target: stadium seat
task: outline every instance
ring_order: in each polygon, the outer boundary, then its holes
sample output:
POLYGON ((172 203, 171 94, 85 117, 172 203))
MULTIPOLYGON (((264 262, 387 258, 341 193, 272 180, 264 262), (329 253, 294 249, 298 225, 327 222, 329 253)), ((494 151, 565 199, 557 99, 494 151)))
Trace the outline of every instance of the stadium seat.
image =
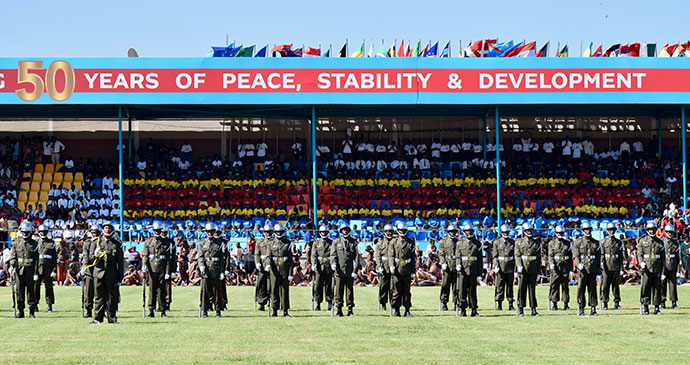
POLYGON ((24 201, 18 201, 17 204, 17 210, 18 208, 20 212, 24 213, 26 209, 26 202, 24 201))
POLYGON ((68 173, 64 173, 63 178, 63 182, 65 182, 72 183, 74 180, 74 176, 72 172, 66 172, 68 173))
POLYGON ((76 190, 82 190, 82 182, 74 182, 73 184, 73 188, 76 190))
MULTIPOLYGON (((41 191, 39 197, 38 201, 42 203, 44 203, 48 201, 49 199, 48 192, 44 191, 41 191)), ((45 203, 44 206, 45 208, 45 203)))
POLYGON ((80 183, 84 181, 84 177, 82 172, 76 172, 78 173, 74 174, 74 178, 73 182, 80 182, 80 183))
POLYGON ((57 186, 58 185, 63 182, 63 173, 61 172, 55 172, 53 175, 53 184, 54 182, 57 186))
POLYGON ((31 191, 29 195, 28 200, 29 203, 33 203, 37 202, 39 198, 38 193, 37 191, 31 191))
POLYGON ((30 180, 32 177, 32 173, 30 172, 24 172, 22 176, 22 179, 25 180, 30 180))
POLYGON ((23 181, 20 186, 20 190, 27 191, 30 189, 30 183, 27 181, 23 181))
POLYGON ((55 170, 53 171, 57 172, 61 170, 64 166, 63 164, 58 164, 55 166, 55 170))
POLYGON ((55 172, 55 167, 52 163, 50 164, 46 164, 44 168, 44 173, 51 173, 55 172))
POLYGON ((28 199, 28 195, 27 191, 20 191, 18 195, 17 201, 20 202, 26 202, 28 199))
POLYGON ((35 165, 34 170, 35 173, 43 173, 44 171, 44 165, 39 163, 35 165))
POLYGON ((72 183, 70 182, 63 182, 62 184, 62 188, 64 189, 71 190, 72 188, 72 183))
POLYGON ((51 189, 51 185, 50 182, 45 182, 45 181, 41 183, 40 191, 41 190, 43 192, 47 192, 51 189))
POLYGON ((38 182, 32 182, 31 184, 30 191, 35 192, 40 191, 40 183, 38 182))
POLYGON ((52 182, 52 172, 44 172, 42 175, 42 182, 52 182))
POLYGON ((36 172, 35 172, 32 177, 32 181, 35 182, 40 182, 42 179, 42 173, 36 172))

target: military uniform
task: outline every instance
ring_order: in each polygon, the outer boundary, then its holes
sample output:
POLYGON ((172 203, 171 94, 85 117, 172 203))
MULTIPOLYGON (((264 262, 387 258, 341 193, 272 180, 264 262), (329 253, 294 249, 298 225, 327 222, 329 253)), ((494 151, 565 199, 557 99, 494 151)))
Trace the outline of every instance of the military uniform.
POLYGON ((662 284, 662 291, 661 300, 663 304, 667 298, 667 289, 669 294, 668 298, 673 303, 678 302, 677 289, 677 280, 676 278, 681 255, 679 242, 674 239, 666 237, 663 241, 665 245, 665 257, 663 273, 665 277, 662 284))
POLYGON ((289 288, 289 281, 288 277, 292 275, 293 251, 291 242, 284 234, 281 238, 275 237, 269 243, 270 253, 269 253, 271 273, 270 279, 271 291, 271 304, 274 312, 281 309, 286 312, 290 309, 289 288))
POLYGON ((330 250, 330 260, 331 268, 335 267, 334 273, 336 277, 335 288, 335 306, 340 310, 343 306, 345 301, 343 296, 346 296, 347 306, 350 311, 355 307, 354 296, 354 278, 351 276, 360 270, 359 249, 356 240, 350 236, 346 237, 340 236, 332 242, 330 250))
POLYGON ((222 242, 215 237, 209 236, 200 241, 199 252, 197 257, 198 263, 202 276, 202 308, 205 314, 214 304, 216 313, 220 314, 222 307, 221 280, 220 278, 226 270, 226 255, 222 242))
POLYGON ((473 236, 469 237, 461 237, 457 243, 455 255, 457 259, 457 265, 460 265, 461 267, 457 274, 458 287, 460 308, 464 311, 469 306, 473 313, 477 308, 477 278, 481 276, 482 270, 482 261, 483 257, 482 250, 482 244, 473 236))
POLYGON ((53 287, 53 278, 51 274, 55 273, 57 269, 57 250, 53 239, 47 238, 39 238, 38 253, 39 251, 38 272, 39 280, 35 282, 35 301, 37 305, 40 301, 40 294, 41 282, 44 283, 46 295, 46 300, 49 310, 55 302, 55 299, 53 287))
POLYGON ((15 288, 17 300, 17 308, 20 318, 24 316, 23 312, 27 301, 26 298, 28 295, 28 304, 30 313, 33 314, 37 303, 35 292, 35 286, 34 275, 38 275, 39 254, 37 241, 30 237, 26 238, 21 237, 12 243, 10 254, 10 264, 15 270, 14 274, 16 279, 16 284, 15 288))
POLYGON ((493 266, 498 269, 498 273, 496 273, 495 296, 494 300, 499 303, 501 303, 505 296, 511 307, 514 299, 513 287, 515 266, 515 243, 513 239, 500 237, 494 241, 493 250, 493 266))
POLYGON ((392 305, 398 312, 402 305, 408 312, 411 307, 411 290, 412 275, 416 274, 415 269, 415 242, 414 238, 400 236, 392 240, 388 248, 389 265, 391 270, 393 290, 392 299, 392 305))
MULTIPOLYGON (((233 267, 234 263, 230 254, 230 245, 229 241, 225 239, 221 236, 222 237, 216 237, 221 243, 222 248, 225 255, 225 260, 226 264, 224 270, 229 273, 233 267)), ((227 290, 226 280, 228 280, 227 276, 220 280, 220 293, 222 301, 222 309, 227 310, 228 299, 227 290)))
POLYGON ((443 272, 443 276, 441 285, 440 300, 446 308, 452 290, 453 301, 454 305, 458 305, 457 271, 456 267, 458 260, 456 260, 456 251, 459 238, 457 237, 445 237, 439 241, 439 247, 438 252, 439 262, 442 266, 446 263, 446 268, 443 272))
POLYGON ((83 306, 86 311, 85 317, 90 317, 94 306, 95 288, 93 273, 93 267, 89 265, 94 261, 90 255, 92 251, 91 246, 96 244, 98 237, 96 238, 88 238, 84 240, 82 248, 81 266, 84 268, 84 277, 82 278, 83 292, 83 306))
POLYGON ((271 260, 270 254, 272 238, 262 238, 257 241, 255 248, 255 260, 259 268, 256 279, 255 300, 261 307, 268 303, 269 299, 268 282, 270 278, 271 260))
POLYGON ((382 237, 375 247, 375 260, 377 265, 381 270, 379 281, 379 293, 378 298, 380 305, 385 306, 391 299, 392 292, 391 289, 391 282, 390 259, 388 255, 389 246, 393 243, 394 238, 390 238, 382 237))
POLYGON ((599 242, 591 237, 583 236, 574 241, 573 248, 573 254, 576 266, 578 267, 579 277, 579 283, 577 293, 578 304, 580 308, 584 308, 587 302, 588 302, 590 307, 594 307, 598 304, 597 291, 597 277, 600 273, 601 263, 600 258, 601 252, 599 242), (587 291, 589 295, 589 300, 587 301, 585 297, 587 291), (580 265, 585 266, 580 270, 580 265))
POLYGON ((95 304, 94 320, 102 322, 107 310, 108 322, 115 322, 119 302, 118 287, 123 276, 124 272, 124 254, 122 245, 114 234, 109 237, 101 236, 90 245, 89 257, 92 261, 93 269, 95 304))
POLYGON ((177 247, 173 239, 165 237, 169 244, 170 259, 168 263, 168 273, 170 274, 170 278, 166 282, 166 303, 165 310, 170 310, 172 299, 172 293, 173 279, 172 275, 177 273, 177 247))
POLYGON ((310 262, 316 267, 313 288, 313 298, 316 303, 319 304, 324 300, 324 294, 326 302, 332 305, 333 301, 333 296, 332 277, 333 273, 330 266, 330 254, 331 246, 333 242, 330 238, 326 237, 327 238, 318 238, 314 240, 311 251, 310 262))
POLYGON ((567 239, 555 237, 548 244, 548 260, 550 271, 550 277, 549 300, 555 305, 560 299, 561 291, 564 305, 567 308, 569 301, 569 288, 570 274, 572 271, 572 263, 573 257, 571 244, 567 239))
POLYGON ((623 244, 619 239, 612 235, 608 235, 605 239, 601 241, 601 253, 603 270, 602 271, 602 285, 601 289, 602 293, 602 300, 605 305, 609 302, 609 296, 610 292, 612 290, 616 306, 621 300, 619 284, 620 278, 620 272, 623 267, 623 257, 624 249, 623 244))
POLYGON ((149 293, 148 308, 151 314, 156 310, 156 301, 160 309, 165 312, 167 305, 167 284, 165 279, 165 275, 170 273, 170 250, 169 243, 166 238, 160 237, 150 237, 145 241, 143 249, 141 253, 142 261, 142 265, 147 268, 148 275, 149 293))
POLYGON ((658 307, 661 303, 661 290, 662 286, 660 277, 664 268, 665 257, 664 242, 655 236, 648 235, 639 239, 637 249, 637 259, 640 264, 645 263, 646 266, 643 270, 641 294, 642 305, 649 306, 653 295, 653 304, 658 307))
POLYGON ((518 268, 523 267, 518 282, 518 307, 522 310, 525 306, 528 293, 529 297, 530 306, 534 311, 538 305, 536 295, 536 285, 537 277, 540 273, 541 259, 541 244, 535 236, 528 237, 524 236, 515 241, 515 254, 516 264, 518 268))

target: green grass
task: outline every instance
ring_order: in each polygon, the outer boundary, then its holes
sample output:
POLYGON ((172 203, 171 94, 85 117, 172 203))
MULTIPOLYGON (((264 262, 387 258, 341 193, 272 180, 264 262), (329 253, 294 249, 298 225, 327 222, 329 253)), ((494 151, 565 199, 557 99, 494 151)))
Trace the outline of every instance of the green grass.
MULTIPOLYGON (((0 325, 3 335, 0 363, 50 362, 55 363, 189 363, 241 362, 246 363, 469 363, 632 363, 685 363, 690 355, 685 339, 690 321, 690 287, 679 288, 681 310, 665 310, 663 316, 639 316, 639 287, 622 287, 624 311, 603 311, 599 317, 578 318, 573 311, 548 312, 546 308, 547 286, 538 287, 541 317, 516 318, 513 311, 493 312, 492 307, 493 286, 479 288, 480 312, 483 318, 456 318, 453 312, 438 312, 438 288, 413 288, 413 318, 389 318, 387 313, 376 311, 376 288, 355 288, 356 316, 352 318, 330 318, 330 311, 311 312, 310 288, 291 288, 293 318, 267 318, 264 312, 253 312, 253 287, 229 287, 230 311, 223 313, 223 318, 198 319, 199 287, 175 288, 170 318, 141 319, 141 287, 123 287, 119 325, 88 325, 88 320, 80 318, 80 288, 57 288, 55 313, 39 312, 36 319, 12 319, 10 288, 0 288, 0 325)), ((571 286, 571 297, 575 296, 575 288, 571 286)))

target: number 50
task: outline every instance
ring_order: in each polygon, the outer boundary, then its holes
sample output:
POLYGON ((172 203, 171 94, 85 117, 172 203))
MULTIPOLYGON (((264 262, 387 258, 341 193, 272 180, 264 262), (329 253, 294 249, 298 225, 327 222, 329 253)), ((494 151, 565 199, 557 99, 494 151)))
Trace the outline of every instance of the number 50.
POLYGON ((65 101, 73 94, 75 77, 74 70, 68 62, 64 61, 55 61, 49 65, 45 75, 45 83, 39 74, 29 72, 33 71, 43 70, 43 61, 19 61, 18 66, 18 84, 25 83, 29 83, 33 86, 33 90, 29 92, 26 87, 16 90, 17 96, 24 101, 35 101, 46 91, 51 99, 58 101, 65 101), (59 91, 56 84, 56 76, 58 71, 64 72, 65 82, 63 90, 59 91))

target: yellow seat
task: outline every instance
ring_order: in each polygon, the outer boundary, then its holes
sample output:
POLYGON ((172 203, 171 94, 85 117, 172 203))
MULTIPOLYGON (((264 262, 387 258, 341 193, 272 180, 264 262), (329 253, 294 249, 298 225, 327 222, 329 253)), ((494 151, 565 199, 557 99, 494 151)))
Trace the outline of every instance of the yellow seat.
POLYGON ((46 164, 44 168, 44 173, 51 173, 55 172, 55 167, 52 163, 50 164, 46 164))
POLYGON ((48 192, 44 191, 41 191, 39 197, 39 202, 44 203, 48 201, 49 199, 48 192))
POLYGON ((63 182, 62 184, 62 188, 65 189, 71 190, 72 188, 72 183, 70 182, 63 182))
POLYGON ((84 181, 84 177, 82 172, 77 172, 74 176, 74 182, 80 182, 80 183, 84 181))
POLYGON ((53 180, 51 181, 57 185, 58 185, 63 182, 63 173, 59 172, 57 172, 53 174, 53 180))
POLYGON ((17 201, 20 202, 26 202, 28 199, 27 191, 20 191, 18 195, 18 197, 17 201))
POLYGON ((73 184, 73 188, 76 190, 82 190, 82 182, 74 182, 73 184))
POLYGON ((26 209, 26 203, 24 201, 20 201, 18 202, 17 203, 17 207, 20 211, 20 212, 24 213, 26 209))
POLYGON ((62 164, 58 164, 55 166, 55 170, 54 170, 55 172, 60 171, 61 168, 65 166, 62 164))
POLYGON ((20 186, 20 190, 28 191, 30 188, 30 183, 27 181, 23 181, 20 186))
POLYGON ((36 164, 35 167, 34 172, 39 173, 43 173, 44 171, 44 165, 42 164, 36 164))
POLYGON ((40 190, 40 183, 38 182, 32 182, 31 184, 30 191, 32 192, 36 192, 40 190))
POLYGON ((44 172, 42 176, 42 182, 52 182, 53 174, 50 172, 44 172))
POLYGON ((49 182, 45 182, 45 181, 41 183, 41 187, 40 188, 41 192, 48 192, 51 188, 51 183, 49 182))
POLYGON ((23 179, 26 180, 30 180, 32 177, 32 173, 30 172, 24 172, 22 176, 23 179))
POLYGON ((32 180, 32 181, 36 182, 40 182, 42 179, 42 173, 35 172, 33 175, 32 180))
POLYGON ((38 197, 38 192, 34 191, 31 191, 29 195, 28 202, 30 203, 34 203, 38 201, 39 195, 38 197))
POLYGON ((74 176, 72 172, 68 172, 63 174, 63 182, 68 182, 70 183, 74 181, 74 176))

